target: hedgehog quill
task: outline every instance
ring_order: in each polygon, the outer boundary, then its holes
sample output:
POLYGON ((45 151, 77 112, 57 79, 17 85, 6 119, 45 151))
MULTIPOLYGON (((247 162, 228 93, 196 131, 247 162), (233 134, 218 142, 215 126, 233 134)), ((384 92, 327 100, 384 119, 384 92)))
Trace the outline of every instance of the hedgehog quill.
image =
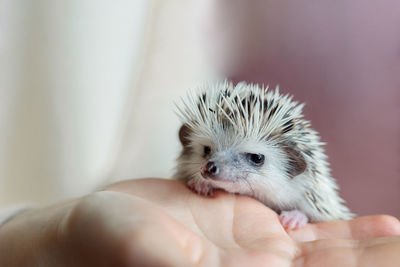
POLYGON ((300 228, 308 222, 316 222, 343 219, 349 219, 354 216, 344 204, 344 200, 339 196, 337 183, 331 175, 323 145, 317 132, 311 128, 311 123, 303 118, 302 110, 304 105, 293 101, 291 96, 280 94, 277 87, 273 92, 259 85, 242 83, 235 85, 227 81, 206 86, 197 92, 190 92, 186 99, 182 99, 182 105, 177 105, 179 115, 183 123, 179 135, 183 148, 177 162, 175 178, 186 182, 191 189, 201 195, 210 196, 215 189, 222 189, 228 192, 250 196, 260 201, 280 214, 280 219, 283 226, 288 229, 300 228))

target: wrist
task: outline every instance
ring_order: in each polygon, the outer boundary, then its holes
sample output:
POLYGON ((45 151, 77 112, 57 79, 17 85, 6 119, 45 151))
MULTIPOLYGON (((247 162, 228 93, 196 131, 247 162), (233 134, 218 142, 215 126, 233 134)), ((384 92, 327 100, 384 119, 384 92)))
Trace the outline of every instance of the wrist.
POLYGON ((62 245, 62 241, 59 237, 59 227, 64 218, 72 206, 72 202, 47 207, 37 208, 20 212, 11 218, 0 227, 0 266, 33 266, 40 265, 45 262, 51 262, 50 266, 55 264, 54 259, 58 248, 62 245))

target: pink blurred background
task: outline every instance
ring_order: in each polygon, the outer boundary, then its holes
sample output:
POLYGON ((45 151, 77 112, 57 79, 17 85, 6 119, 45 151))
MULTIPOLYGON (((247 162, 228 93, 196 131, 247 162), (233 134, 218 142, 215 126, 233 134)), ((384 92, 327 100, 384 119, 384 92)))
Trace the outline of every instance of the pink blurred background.
POLYGON ((305 111, 306 116, 320 133, 323 141, 327 142, 327 150, 334 176, 338 181, 343 195, 351 209, 359 215, 388 213, 400 217, 400 1, 252 1, 237 1, 219 1, 219 5, 211 19, 213 27, 208 28, 208 33, 214 41, 209 47, 213 58, 226 75, 236 81, 245 80, 251 82, 264 83, 273 86, 279 84, 282 92, 295 94, 295 99, 306 103, 305 111))

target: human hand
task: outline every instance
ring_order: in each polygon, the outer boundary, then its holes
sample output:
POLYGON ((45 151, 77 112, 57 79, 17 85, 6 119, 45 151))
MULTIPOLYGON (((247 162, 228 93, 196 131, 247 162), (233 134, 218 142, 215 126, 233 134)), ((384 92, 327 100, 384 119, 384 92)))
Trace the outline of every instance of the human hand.
MULTIPOLYGON (((113 185, 108 189, 138 196, 155 204, 173 219, 172 224, 168 224, 162 232, 168 233, 177 245, 175 253, 160 255, 163 260, 182 260, 184 266, 198 265, 203 266, 293 266, 351 266, 365 266, 369 264, 373 266, 396 266, 400 260, 400 237, 386 237, 392 235, 400 235, 400 222, 395 218, 388 216, 375 216, 363 217, 348 221, 341 221, 310 224, 298 230, 287 233, 283 228, 276 213, 262 204, 250 198, 220 192, 211 198, 195 195, 184 186, 174 181, 149 180, 130 181, 113 185)), ((154 236, 149 230, 147 236, 149 240, 153 240, 154 236)), ((163 244, 159 242, 158 251, 163 251, 163 244)), ((163 223, 160 219, 159 226, 163 223)))
POLYGON ((298 266, 319 266, 322 260, 325 266, 333 266, 357 263, 361 265, 366 261, 372 265, 387 266, 398 263, 400 259, 398 252, 400 245, 400 237, 371 238, 396 234, 400 234, 400 223, 392 217, 380 216, 359 218, 351 221, 345 221, 311 224, 297 231, 286 233, 280 224, 278 216, 271 210, 253 199, 220 192, 213 198, 205 198, 192 193, 185 185, 176 181, 156 179, 144 179, 119 183, 111 186, 105 191, 92 194, 85 197, 54 206, 21 214, 0 229, 0 266, 183 266, 285 266, 294 263, 298 266))

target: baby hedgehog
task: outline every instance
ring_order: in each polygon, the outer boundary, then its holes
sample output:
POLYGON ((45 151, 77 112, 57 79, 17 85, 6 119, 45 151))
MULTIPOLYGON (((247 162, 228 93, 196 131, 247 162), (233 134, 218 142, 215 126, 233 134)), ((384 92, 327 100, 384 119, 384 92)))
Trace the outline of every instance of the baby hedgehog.
POLYGON ((191 92, 178 108, 178 112, 183 122, 179 135, 183 148, 178 160, 175 178, 187 182, 190 188, 201 195, 212 195, 214 189, 222 189, 228 192, 250 196, 260 201, 280 214, 281 224, 289 230, 304 226, 308 221, 315 222, 352 218, 353 216, 337 192, 338 187, 331 175, 322 143, 316 131, 311 128, 310 122, 304 119, 302 113, 303 104, 292 101, 292 96, 280 94, 278 88, 273 92, 254 84, 239 83, 236 86, 229 82, 225 81, 209 86, 199 93, 191 92))

